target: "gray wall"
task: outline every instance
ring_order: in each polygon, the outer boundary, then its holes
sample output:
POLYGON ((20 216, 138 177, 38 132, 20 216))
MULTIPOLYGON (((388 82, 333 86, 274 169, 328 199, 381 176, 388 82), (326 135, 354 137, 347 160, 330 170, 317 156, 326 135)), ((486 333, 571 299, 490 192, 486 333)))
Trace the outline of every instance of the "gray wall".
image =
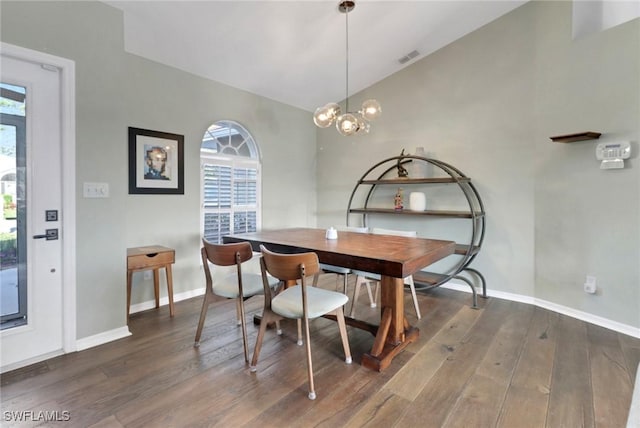
MULTIPOLYGON (((209 125, 217 120, 230 119, 241 123, 250 131, 261 148, 263 160, 263 227, 315 226, 315 146, 316 132, 310 113, 213 82, 125 53, 123 46, 123 17, 120 11, 98 2, 10 2, 2 1, 1 40, 5 42, 71 59, 76 62, 77 202, 77 335, 79 339, 125 326, 126 247, 156 244, 176 248, 176 262, 174 266, 174 292, 179 293, 204 287, 204 278, 199 265, 200 202, 199 149, 202 136, 209 125), (128 195, 128 153, 127 130, 131 126, 185 135, 185 195, 128 195), (106 199, 86 199, 82 197, 82 182, 107 182, 110 187, 110 197, 106 199), (287 183, 286 194, 282 189, 282 183, 287 183)), ((138 273, 134 278, 132 303, 152 300, 152 282, 138 273)), ((163 284, 160 291, 166 295, 163 284)))
MULTIPOLYGON (((308 113, 124 53, 121 12, 102 4, 89 2, 2 2, 2 41, 76 60, 77 100, 78 339, 123 326, 125 310, 125 248, 153 243, 177 248, 174 280, 177 293, 203 287, 199 264, 199 197, 198 148, 203 131, 214 120, 231 119, 246 125, 260 145, 263 156, 264 227, 344 225, 347 202, 356 181, 372 163, 423 146, 430 156, 453 164, 474 180, 487 208, 487 235, 483 251, 473 264, 486 275, 490 289, 544 300, 640 328, 640 179, 637 159, 640 121, 640 25, 638 20, 576 40, 571 40, 571 2, 531 2, 354 96, 353 105, 371 96, 382 102, 383 112, 366 137, 343 138, 332 129, 315 130, 308 113), (185 134, 185 196, 127 195, 127 130, 128 126, 185 134), (551 143, 549 136, 587 130, 603 132, 600 141, 632 140, 634 154, 623 171, 601 171, 594 155, 596 140, 567 144, 551 143), (109 182, 112 197, 106 199, 82 199, 81 186, 85 181, 109 182), (593 297, 581 291, 586 274, 597 276, 601 292, 593 297)), ((455 221, 439 220, 424 228, 432 236, 457 236, 461 226, 455 221)), ((151 283, 135 287, 134 303, 151 299, 151 283)), ((447 205, 448 200, 428 197, 428 205, 447 205)))
MULTIPOLYGON (((355 105, 368 97, 380 100, 384 114, 373 123, 370 135, 344 139, 332 129, 318 131, 318 226, 343 225, 348 198, 358 178, 375 162, 423 146, 429 156, 452 164, 472 178, 487 208, 487 233, 483 249, 472 265, 483 272, 491 290, 535 298, 640 328, 640 170, 638 163, 640 124, 640 26, 639 19, 574 41, 571 37, 571 2, 530 2, 351 98, 350 104, 355 105), (597 142, 631 140, 634 152, 624 170, 602 171, 594 157, 597 142), (595 130, 603 133, 601 139, 565 144, 551 142, 549 136, 595 130), (600 292, 596 295, 586 295, 582 288, 587 274, 597 276, 600 292)), ((460 220, 434 220, 419 225, 401 218, 393 219, 397 228, 418 229, 424 236, 456 237, 461 227, 460 220)), ((454 204, 438 190, 438 197, 427 195, 428 206, 454 204)), ((375 218, 370 223, 389 227, 391 221, 375 218)))

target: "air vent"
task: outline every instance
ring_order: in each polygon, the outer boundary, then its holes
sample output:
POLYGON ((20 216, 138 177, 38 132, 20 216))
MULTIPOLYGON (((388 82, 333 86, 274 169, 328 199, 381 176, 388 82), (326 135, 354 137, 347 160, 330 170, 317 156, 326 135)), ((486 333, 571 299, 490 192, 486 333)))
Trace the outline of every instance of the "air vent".
POLYGON ((404 56, 399 59, 398 58, 398 62, 401 64, 404 64, 411 60, 419 55, 419 53, 417 50, 413 50, 413 51, 404 56))

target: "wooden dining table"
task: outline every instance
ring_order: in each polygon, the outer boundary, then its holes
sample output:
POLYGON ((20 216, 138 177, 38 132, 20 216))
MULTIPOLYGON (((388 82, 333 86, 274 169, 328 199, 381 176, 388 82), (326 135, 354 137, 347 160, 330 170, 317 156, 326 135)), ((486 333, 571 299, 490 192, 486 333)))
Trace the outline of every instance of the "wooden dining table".
POLYGON ((322 263, 381 274, 380 324, 376 325, 345 316, 348 325, 370 331, 375 337, 371 351, 364 354, 361 361, 363 366, 379 371, 389 366, 393 358, 419 337, 419 330, 408 322, 404 312, 404 278, 437 261, 452 254, 455 248, 455 242, 451 241, 340 231, 337 239, 326 239, 325 229, 305 228, 289 228, 223 236, 223 243, 249 241, 255 251, 260 251, 260 245, 264 244, 270 250, 283 253, 315 252, 322 263))

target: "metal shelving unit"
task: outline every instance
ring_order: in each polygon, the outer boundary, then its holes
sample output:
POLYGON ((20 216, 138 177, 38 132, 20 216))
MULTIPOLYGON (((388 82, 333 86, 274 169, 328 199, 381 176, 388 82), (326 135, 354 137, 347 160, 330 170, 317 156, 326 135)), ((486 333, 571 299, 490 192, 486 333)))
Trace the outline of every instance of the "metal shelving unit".
POLYGON ((438 217, 462 219, 471 221, 469 241, 458 242, 453 256, 459 259, 449 270, 441 272, 420 271, 413 275, 417 289, 425 290, 439 286, 454 278, 463 281, 471 287, 473 295, 473 308, 477 307, 477 292, 474 282, 475 278, 481 283, 482 296, 486 298, 486 282, 481 272, 469 266, 481 250, 485 232, 485 212, 481 197, 470 179, 454 166, 438 160, 412 155, 401 154, 378 162, 366 171, 358 181, 352 192, 348 203, 346 224, 350 226, 350 221, 355 216, 361 216, 363 226, 368 226, 371 217, 382 215, 423 217, 426 221, 429 217, 438 217), (416 211, 374 207, 370 205, 376 190, 381 186, 395 185, 405 188, 416 185, 447 184, 457 185, 466 199, 468 210, 434 210, 416 211), (441 177, 418 177, 419 178, 394 176, 396 170, 400 176, 400 170, 414 162, 423 162, 440 171, 441 177), (354 206, 355 196, 363 191, 365 192, 364 203, 359 206, 354 206))

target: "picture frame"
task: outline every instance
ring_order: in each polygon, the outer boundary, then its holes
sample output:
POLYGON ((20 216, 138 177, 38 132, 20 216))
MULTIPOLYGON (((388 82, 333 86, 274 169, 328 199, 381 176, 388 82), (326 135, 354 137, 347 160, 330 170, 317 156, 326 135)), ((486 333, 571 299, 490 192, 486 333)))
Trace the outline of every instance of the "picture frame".
POLYGON ((128 131, 129 149, 129 194, 184 194, 184 136, 172 133, 129 127, 128 131))

